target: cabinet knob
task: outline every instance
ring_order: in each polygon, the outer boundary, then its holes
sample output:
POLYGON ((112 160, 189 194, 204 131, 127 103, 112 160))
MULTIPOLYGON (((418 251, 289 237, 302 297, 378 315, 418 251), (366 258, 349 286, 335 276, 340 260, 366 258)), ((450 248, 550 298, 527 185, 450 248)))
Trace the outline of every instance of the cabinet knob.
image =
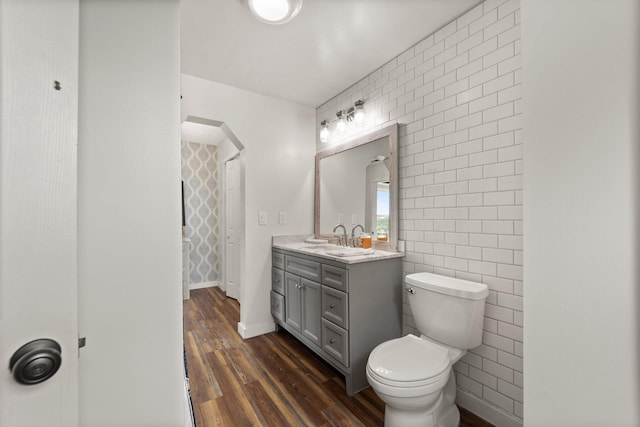
POLYGON ((330 304, 329 308, 330 306, 330 309, 334 309, 335 308, 335 304, 330 304))
POLYGON ((337 341, 335 339, 330 339, 330 344, 333 344, 337 341))

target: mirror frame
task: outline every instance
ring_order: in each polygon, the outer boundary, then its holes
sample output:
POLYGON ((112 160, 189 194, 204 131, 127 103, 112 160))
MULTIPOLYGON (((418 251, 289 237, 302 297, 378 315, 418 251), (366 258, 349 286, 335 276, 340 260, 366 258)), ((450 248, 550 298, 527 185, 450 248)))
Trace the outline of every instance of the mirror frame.
POLYGON ((385 127, 381 129, 375 130, 346 141, 340 144, 318 152, 315 157, 315 198, 314 231, 316 238, 330 238, 334 235, 322 235, 320 229, 320 160, 384 138, 388 137, 390 168, 390 187, 389 232, 388 241, 373 241, 374 247, 381 250, 397 251, 398 233, 398 203, 399 197, 398 193, 399 189, 398 176, 398 124, 397 123, 385 127))

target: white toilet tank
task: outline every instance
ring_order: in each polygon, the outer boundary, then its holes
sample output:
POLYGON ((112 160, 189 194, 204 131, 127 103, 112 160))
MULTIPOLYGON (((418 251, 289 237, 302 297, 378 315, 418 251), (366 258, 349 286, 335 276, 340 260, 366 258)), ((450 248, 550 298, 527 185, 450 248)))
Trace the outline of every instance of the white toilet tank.
POLYGON ((416 273, 405 276, 405 287, 409 292, 408 298, 417 329, 425 336, 452 347, 465 350, 476 347, 481 344, 485 304, 488 289, 486 285, 460 279, 427 273, 416 273))

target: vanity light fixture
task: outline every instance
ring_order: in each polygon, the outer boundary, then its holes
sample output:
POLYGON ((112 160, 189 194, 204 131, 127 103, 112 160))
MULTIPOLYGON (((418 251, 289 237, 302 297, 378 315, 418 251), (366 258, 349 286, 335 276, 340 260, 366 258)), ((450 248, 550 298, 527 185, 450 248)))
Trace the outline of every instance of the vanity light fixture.
POLYGON ((355 102, 355 107, 354 120, 358 125, 362 125, 364 121, 364 100, 359 100, 355 102))
POLYGON ((346 130, 347 124, 345 119, 345 115, 343 111, 339 111, 336 113, 337 121, 336 128, 339 134, 343 134, 346 130))
POLYGON ((290 21, 299 13, 302 6, 302 0, 246 0, 247 6, 256 19, 264 23, 277 25, 278 24, 283 24, 290 21))
MULTIPOLYGON (((364 100, 361 99, 356 101, 353 107, 348 108, 347 110, 341 110, 336 113, 336 121, 335 131, 338 136, 344 136, 347 131, 350 122, 355 122, 355 125, 361 128, 364 124, 364 100)), ((319 135, 321 143, 327 143, 331 137, 331 133, 329 129, 329 120, 324 119, 320 123, 320 131, 319 135)))
POLYGON ((326 120, 322 120, 321 123, 320 136, 320 140, 322 143, 326 143, 329 141, 330 131, 329 133, 328 121, 326 120))

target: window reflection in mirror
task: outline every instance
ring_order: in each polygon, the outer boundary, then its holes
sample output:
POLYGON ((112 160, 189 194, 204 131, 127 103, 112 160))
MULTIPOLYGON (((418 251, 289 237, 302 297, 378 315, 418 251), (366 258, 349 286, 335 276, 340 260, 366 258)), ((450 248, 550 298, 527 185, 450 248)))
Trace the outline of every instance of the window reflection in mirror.
POLYGON ((376 206, 376 239, 380 241, 384 241, 388 240, 389 230, 389 213, 390 215, 389 206, 389 181, 385 182, 381 182, 377 183, 376 206))
MULTIPOLYGON (((389 161, 388 157, 383 154, 379 154, 372 159, 365 169, 366 194, 365 207, 365 230, 371 233, 374 240, 386 240, 389 230, 388 222, 389 214, 389 179, 390 181, 389 161), (378 238, 383 236, 383 239, 378 238)), ((383 153, 388 151, 387 147, 383 147, 383 153)))

